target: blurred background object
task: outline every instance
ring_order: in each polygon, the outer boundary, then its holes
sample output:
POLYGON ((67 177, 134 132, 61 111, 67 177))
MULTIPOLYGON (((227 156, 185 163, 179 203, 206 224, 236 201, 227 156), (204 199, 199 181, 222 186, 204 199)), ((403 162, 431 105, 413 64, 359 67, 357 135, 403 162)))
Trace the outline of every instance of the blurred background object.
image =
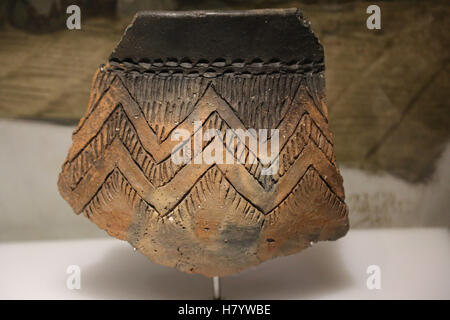
POLYGON ((0 5, 0 93, 0 177, 0 240, 43 239, 75 237, 94 237, 107 235, 80 217, 76 217, 60 197, 56 188, 56 180, 64 157, 70 144, 70 133, 86 109, 92 76, 98 65, 106 61, 135 12, 143 10, 242 9, 281 7, 300 7, 325 48, 327 96, 330 126, 335 136, 335 151, 343 176, 350 210, 351 228, 450 226, 450 172, 448 164, 450 160, 450 121, 448 95, 450 88, 449 65, 450 31, 450 3, 442 0, 357 1, 209 0, 100 0, 96 1, 36 0, 3 1, 0 5), (381 30, 367 30, 366 25, 366 7, 375 3, 381 7, 381 30), (68 4, 78 4, 81 9, 81 30, 67 30, 66 25, 68 4))

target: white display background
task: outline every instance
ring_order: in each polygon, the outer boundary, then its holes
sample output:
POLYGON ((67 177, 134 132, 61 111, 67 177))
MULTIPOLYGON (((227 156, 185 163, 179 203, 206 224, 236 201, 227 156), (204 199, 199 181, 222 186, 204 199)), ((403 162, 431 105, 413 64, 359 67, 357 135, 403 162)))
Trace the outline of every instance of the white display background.
MULTIPOLYGON (((269 261, 255 268, 222 279, 222 292, 225 299, 450 299, 450 234, 448 229, 381 229, 375 230, 351 230, 347 236, 335 242, 321 242, 298 254, 269 261), (381 270, 381 290, 368 290, 366 283, 369 276, 366 272, 368 265, 378 265, 381 270)), ((8 243, 0 244, 0 299, 210 299, 212 295, 212 281, 202 276, 185 274, 174 269, 154 264, 125 242, 113 239, 8 243), (66 272, 68 265, 78 265, 81 270, 81 290, 69 290, 65 284, 69 276, 66 272)))

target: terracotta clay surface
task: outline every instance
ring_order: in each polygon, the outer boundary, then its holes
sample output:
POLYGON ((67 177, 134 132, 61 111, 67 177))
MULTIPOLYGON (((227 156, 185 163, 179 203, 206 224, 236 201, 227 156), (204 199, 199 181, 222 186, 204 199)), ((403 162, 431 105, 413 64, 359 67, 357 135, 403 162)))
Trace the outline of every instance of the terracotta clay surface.
MULTIPOLYGON (((173 267, 188 273, 198 273, 208 276, 221 276, 238 272, 274 257, 296 253, 320 240, 334 240, 346 234, 348 227, 348 214, 341 177, 335 163, 332 135, 328 128, 327 109, 324 103, 323 49, 298 10, 258 11, 218 13, 144 13, 137 16, 106 65, 99 68, 94 77, 88 109, 73 135, 73 144, 63 165, 58 184, 61 193, 77 214, 82 213, 112 236, 128 241, 154 262, 173 267), (227 129, 279 129, 279 169, 274 175, 261 175, 263 162, 237 164, 174 164, 170 154, 179 141, 172 141, 171 134, 177 129, 185 129, 194 135, 194 121, 201 121, 203 129, 218 129, 223 135, 227 129), (174 40, 172 36, 188 25, 192 30, 213 30, 216 24, 234 34, 212 50, 195 42, 195 38, 174 40), (284 57, 279 48, 268 50, 277 41, 283 44, 291 43, 284 57), (237 50, 238 46, 244 40, 249 43, 247 49, 237 50), (254 31, 242 29, 248 18, 254 31), (284 30, 288 30, 281 42, 275 39, 284 30), (161 35, 159 39, 149 35, 159 31, 161 35), (152 50, 151 39, 160 49, 152 50), (147 37, 150 41, 139 46, 147 37), (267 29, 263 34, 259 25, 267 29), (293 60, 297 51, 298 60, 293 60)), ((205 31, 199 42, 221 41, 217 34, 205 31)), ((201 148, 206 153, 214 141, 203 141, 201 148)), ((242 141, 245 157, 251 152, 242 141)))

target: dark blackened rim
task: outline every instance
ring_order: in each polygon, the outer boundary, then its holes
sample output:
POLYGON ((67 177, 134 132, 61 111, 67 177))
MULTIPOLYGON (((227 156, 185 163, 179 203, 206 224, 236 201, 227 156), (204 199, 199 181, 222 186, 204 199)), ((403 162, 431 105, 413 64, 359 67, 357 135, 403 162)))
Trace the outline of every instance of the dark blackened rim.
POLYGON ((114 66, 127 66, 142 71, 159 73, 163 70, 180 70, 184 73, 199 71, 203 73, 209 69, 221 72, 245 70, 252 73, 283 72, 293 72, 297 73, 320 72, 324 70, 324 57, 323 48, 311 30, 309 22, 304 19, 299 9, 264 9, 262 10, 234 11, 181 11, 177 12, 155 11, 140 12, 135 17, 109 59, 110 64, 114 66))

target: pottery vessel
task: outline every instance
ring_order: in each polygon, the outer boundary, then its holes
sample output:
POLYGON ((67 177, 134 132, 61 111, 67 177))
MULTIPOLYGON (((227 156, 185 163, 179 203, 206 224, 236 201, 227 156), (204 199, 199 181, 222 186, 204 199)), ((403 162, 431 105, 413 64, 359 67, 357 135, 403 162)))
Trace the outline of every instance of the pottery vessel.
POLYGON ((344 200, 343 182, 336 165, 333 147, 333 136, 329 129, 325 101, 323 48, 298 9, 220 12, 144 12, 137 14, 107 63, 99 67, 94 77, 87 111, 73 134, 73 144, 63 165, 58 184, 60 193, 77 214, 81 213, 112 236, 127 241, 154 262, 190 273, 198 273, 208 276, 221 276, 236 273, 272 258, 296 253, 321 240, 335 240, 345 235, 348 229, 348 210, 344 200), (251 135, 266 130, 268 135, 263 141, 269 148, 278 144, 277 155, 269 164, 250 147, 251 135), (223 154, 230 153, 235 163, 211 163, 200 156, 211 153, 224 144, 223 154), (172 155, 186 145, 190 151, 189 162, 175 163, 172 155), (246 138, 236 137, 232 149, 227 144, 226 133, 229 129, 249 134, 246 138), (175 137, 178 132, 188 132, 189 139, 182 143, 175 137), (205 138, 204 132, 214 128, 217 135, 205 138), (275 170, 267 174, 267 169, 276 162, 275 170))

